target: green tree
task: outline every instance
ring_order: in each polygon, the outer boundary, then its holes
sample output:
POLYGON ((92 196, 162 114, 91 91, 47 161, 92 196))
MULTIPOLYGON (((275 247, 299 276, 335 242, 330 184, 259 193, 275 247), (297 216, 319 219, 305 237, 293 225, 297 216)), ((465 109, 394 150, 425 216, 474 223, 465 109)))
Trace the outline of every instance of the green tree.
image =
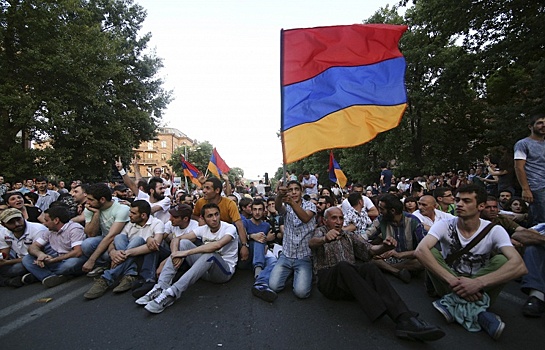
POLYGON ((2 149, 15 151, 4 153, 0 165, 10 176, 19 177, 39 174, 47 174, 93 181, 106 178, 110 174, 112 159, 119 155, 127 159, 140 142, 152 138, 157 123, 170 99, 170 93, 162 89, 162 81, 155 76, 162 63, 154 54, 145 54, 150 35, 139 36, 138 32, 145 18, 145 10, 129 0, 88 0, 31 1, 13 0, 1 2, 0 25, 0 102, 0 126, 5 131, 0 143, 2 149), (44 142, 51 147, 43 150, 29 150, 29 142, 44 142), (26 166, 20 168, 22 161, 26 166))
POLYGON ((205 141, 194 144, 192 147, 186 147, 182 146, 175 149, 170 160, 166 161, 172 168, 175 173, 181 175, 182 177, 183 171, 181 164, 180 156, 187 156, 186 160, 192 164, 201 172, 205 175, 208 165, 213 149, 213 145, 208 141, 205 141))

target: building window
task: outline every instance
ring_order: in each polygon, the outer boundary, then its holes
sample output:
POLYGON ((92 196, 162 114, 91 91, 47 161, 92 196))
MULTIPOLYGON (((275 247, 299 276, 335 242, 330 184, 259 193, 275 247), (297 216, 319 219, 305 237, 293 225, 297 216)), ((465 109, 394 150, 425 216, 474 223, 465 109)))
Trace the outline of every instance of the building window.
POLYGON ((161 156, 161 160, 166 160, 167 158, 167 157, 166 153, 162 153, 161 156))
POLYGON ((147 158, 149 159, 153 159, 153 154, 151 153, 147 153, 147 158))
POLYGON ((165 141, 161 141, 161 148, 167 148, 167 142, 165 141))
POLYGON ((153 143, 152 141, 148 141, 147 145, 147 149, 149 150, 153 150, 153 143))

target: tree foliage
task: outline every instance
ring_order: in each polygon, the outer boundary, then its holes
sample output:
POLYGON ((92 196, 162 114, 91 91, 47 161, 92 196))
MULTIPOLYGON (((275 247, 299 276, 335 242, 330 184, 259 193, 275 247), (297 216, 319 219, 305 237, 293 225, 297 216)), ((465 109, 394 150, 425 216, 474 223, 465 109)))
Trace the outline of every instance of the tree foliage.
POLYGON ((92 181, 107 178, 111 168, 111 160, 118 156, 128 157, 141 141, 151 139, 162 111, 170 101, 170 93, 163 90, 161 80, 156 77, 158 70, 162 67, 161 60, 146 51, 150 35, 138 35, 145 16, 145 10, 130 0, 60 0, 56 1, 36 0, 1 1, 0 29, 0 126, 4 131, 0 146, 5 152, 0 164, 7 177, 22 177, 40 174, 48 174, 92 181), (44 149, 29 150, 28 142, 44 143, 44 149))
MULTIPOLYGON (((409 28, 400 41, 400 47, 407 61, 406 80, 408 105, 400 125, 395 129, 382 133, 369 143, 360 146, 335 151, 335 156, 349 180, 370 183, 378 181, 381 162, 388 161, 395 163, 395 175, 412 176, 441 172, 453 169, 467 169, 470 165, 495 148, 512 149, 514 142, 527 135, 526 116, 544 109, 545 43, 545 3, 520 0, 464 0, 453 2, 438 0, 419 0, 412 2, 402 0, 398 6, 382 8, 364 22, 375 23, 406 24, 409 28), (403 16, 397 12, 400 5, 408 6, 403 16)), ((288 167, 299 173, 304 168, 314 173, 327 168, 326 152, 319 152, 288 167)), ((321 177, 321 184, 330 184, 321 177)), ((280 168, 276 176, 282 176, 280 168)))

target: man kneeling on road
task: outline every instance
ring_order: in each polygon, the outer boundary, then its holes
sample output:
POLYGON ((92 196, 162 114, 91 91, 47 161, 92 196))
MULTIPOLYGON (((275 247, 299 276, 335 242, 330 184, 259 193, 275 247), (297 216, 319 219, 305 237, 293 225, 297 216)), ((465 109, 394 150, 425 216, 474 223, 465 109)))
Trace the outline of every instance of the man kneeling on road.
POLYGON ((153 313, 160 313, 167 307, 173 304, 189 286, 195 283, 199 278, 216 283, 224 283, 230 280, 235 271, 238 255, 238 245, 236 227, 220 220, 220 211, 218 205, 214 203, 208 203, 201 208, 201 215, 206 225, 200 226, 193 231, 180 237, 179 251, 173 253, 166 263, 160 275, 158 282, 150 292, 135 301, 138 305, 145 305, 146 310, 153 313), (173 278, 184 259, 191 267, 178 281, 171 285, 173 278), (203 245, 197 247, 192 243, 198 238, 202 240, 203 245))
MULTIPOLYGON (((108 246, 108 252, 112 262, 109 270, 104 271, 102 276, 95 280, 94 284, 83 296, 88 299, 94 299, 101 296, 121 277, 120 283, 113 290, 114 293, 122 293, 132 288, 132 284, 137 278, 137 267, 133 257, 137 256, 152 253, 158 250, 163 238, 165 230, 163 222, 159 219, 151 216, 151 206, 146 200, 135 200, 131 205, 129 216, 130 222, 126 224, 120 234, 116 235, 113 242, 108 246)), ((141 276, 145 279, 153 278, 153 276, 141 276)), ((148 269, 149 273, 155 273, 154 269, 148 269)))
POLYGON ((378 255, 395 248, 397 242, 391 237, 386 237, 381 245, 372 246, 361 236, 342 231, 343 219, 342 210, 334 206, 325 211, 325 226, 320 227, 315 230, 308 244, 313 252, 313 261, 318 280, 317 285, 320 292, 330 299, 356 299, 369 318, 374 322, 386 313, 396 324, 396 335, 405 339, 427 341, 433 341, 441 338, 446 334, 439 328, 429 324, 414 316, 383 274, 375 264, 369 262, 373 255, 378 255), (367 262, 360 265, 355 265, 356 257, 367 262))
POLYGON ((433 306, 442 314, 449 323, 455 321, 464 326, 467 330, 475 332, 484 329, 494 340, 501 336, 505 325, 497 315, 486 310, 499 294, 504 284, 527 273, 526 268, 520 256, 513 246, 507 233, 503 228, 480 218, 480 213, 486 208, 487 192, 477 185, 467 185, 459 188, 455 198, 458 217, 440 221, 434 224, 416 249, 415 255, 428 271, 436 291, 442 298, 433 302, 433 306), (434 246, 439 242, 442 249, 440 253, 434 246), (491 254, 498 250, 502 253, 494 256, 491 254))

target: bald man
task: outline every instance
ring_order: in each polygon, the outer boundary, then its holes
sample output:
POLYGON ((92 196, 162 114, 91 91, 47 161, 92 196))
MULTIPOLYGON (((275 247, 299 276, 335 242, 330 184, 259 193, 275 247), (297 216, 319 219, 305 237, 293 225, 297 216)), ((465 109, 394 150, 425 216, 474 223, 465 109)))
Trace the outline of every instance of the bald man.
POLYGON ((437 209, 437 203, 434 197, 430 195, 423 195, 418 201, 418 207, 420 209, 416 211, 412 214, 415 216, 421 221, 426 231, 429 231, 430 227, 435 223, 442 220, 447 219, 451 219, 456 217, 448 213, 444 212, 437 209))

